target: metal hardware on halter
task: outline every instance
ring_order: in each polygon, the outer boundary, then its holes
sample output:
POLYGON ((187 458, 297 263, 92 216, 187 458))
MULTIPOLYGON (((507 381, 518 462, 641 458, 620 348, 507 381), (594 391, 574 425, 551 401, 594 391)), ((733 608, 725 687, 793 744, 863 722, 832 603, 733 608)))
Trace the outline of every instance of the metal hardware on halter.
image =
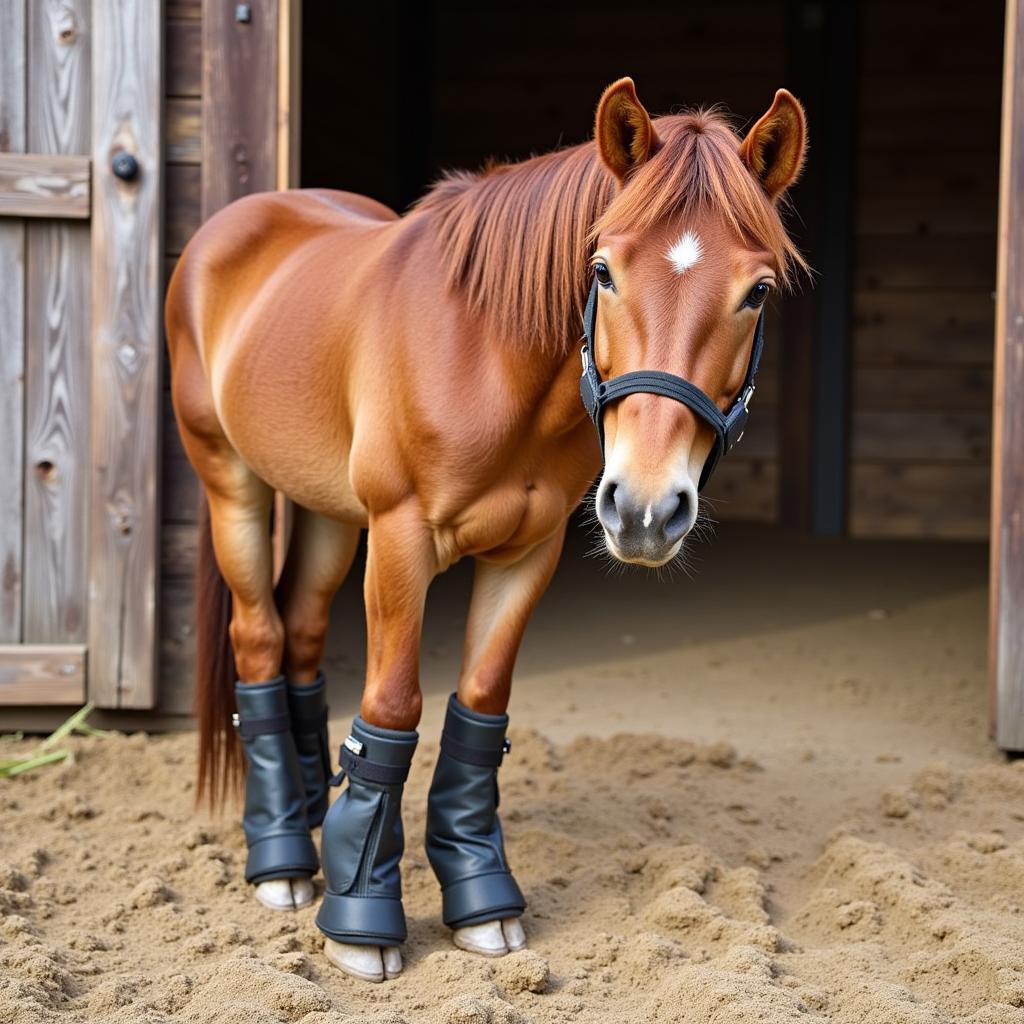
POLYGON ((584 343, 581 349, 582 373, 579 386, 582 402, 596 428, 603 454, 604 447, 603 410, 610 403, 635 393, 647 393, 670 398, 686 406, 713 429, 716 442, 704 465, 698 489, 703 489, 721 457, 733 448, 743 436, 750 403, 755 390, 755 379, 763 350, 764 310, 759 313, 748 369, 738 396, 724 414, 709 396, 694 384, 676 375, 658 370, 631 371, 605 381, 598 374, 595 357, 596 323, 599 286, 595 276, 588 298, 584 315, 584 343))

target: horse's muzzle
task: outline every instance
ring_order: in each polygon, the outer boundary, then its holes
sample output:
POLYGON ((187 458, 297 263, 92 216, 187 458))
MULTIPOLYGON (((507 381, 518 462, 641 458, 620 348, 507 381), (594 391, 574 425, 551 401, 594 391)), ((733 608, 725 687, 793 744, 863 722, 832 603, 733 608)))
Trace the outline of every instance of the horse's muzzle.
POLYGON ((605 532, 610 552, 621 561, 659 567, 675 556, 682 541, 694 526, 697 513, 697 493, 692 484, 671 488, 654 500, 646 501, 637 497, 627 482, 606 477, 599 486, 596 501, 597 516, 605 532))

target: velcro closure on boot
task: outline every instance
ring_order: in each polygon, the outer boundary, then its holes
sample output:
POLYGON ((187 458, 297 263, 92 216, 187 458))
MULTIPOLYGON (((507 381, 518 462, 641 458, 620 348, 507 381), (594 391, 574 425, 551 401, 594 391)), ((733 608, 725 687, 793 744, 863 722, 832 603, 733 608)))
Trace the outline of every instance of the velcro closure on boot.
POLYGON ((445 731, 442 735, 440 744, 442 752, 460 762, 480 767, 500 767, 504 757, 511 749, 511 742, 506 738, 500 747, 485 748, 471 745, 462 742, 453 737, 449 732, 445 731))

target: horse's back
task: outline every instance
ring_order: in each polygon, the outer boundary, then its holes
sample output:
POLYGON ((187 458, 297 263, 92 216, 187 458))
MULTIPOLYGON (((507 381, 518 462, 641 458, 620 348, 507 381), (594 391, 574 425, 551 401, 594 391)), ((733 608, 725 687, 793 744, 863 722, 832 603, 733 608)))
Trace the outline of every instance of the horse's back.
POLYGON ((265 297, 273 278, 279 278, 281 269, 302 260, 302 252, 326 247, 339 256, 348 253, 355 262, 366 252, 365 236, 377 234, 398 219, 396 212, 368 197, 340 191, 314 189, 258 193, 238 199, 209 218, 189 241, 173 273, 167 296, 168 339, 173 359, 176 348, 188 340, 201 351, 215 341, 221 324, 235 321, 261 297, 265 297))

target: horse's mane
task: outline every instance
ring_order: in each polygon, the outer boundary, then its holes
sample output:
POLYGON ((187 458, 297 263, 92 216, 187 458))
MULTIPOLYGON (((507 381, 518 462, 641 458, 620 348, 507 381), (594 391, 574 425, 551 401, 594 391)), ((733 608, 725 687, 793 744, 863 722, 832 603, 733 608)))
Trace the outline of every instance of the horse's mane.
POLYGON ((482 314, 507 340, 567 352, 580 336, 583 307, 589 286, 588 260, 598 233, 643 230, 674 214, 713 210, 723 215, 739 235, 772 253, 785 285, 795 269, 806 269, 806 263, 788 235, 778 212, 739 156, 739 139, 722 114, 712 110, 670 115, 653 122, 662 147, 631 176, 625 188, 618 190, 611 174, 603 167, 592 142, 516 163, 488 165, 481 173, 452 172, 444 176, 419 203, 417 209, 438 219, 441 252, 449 287, 464 291, 474 312, 482 314))

